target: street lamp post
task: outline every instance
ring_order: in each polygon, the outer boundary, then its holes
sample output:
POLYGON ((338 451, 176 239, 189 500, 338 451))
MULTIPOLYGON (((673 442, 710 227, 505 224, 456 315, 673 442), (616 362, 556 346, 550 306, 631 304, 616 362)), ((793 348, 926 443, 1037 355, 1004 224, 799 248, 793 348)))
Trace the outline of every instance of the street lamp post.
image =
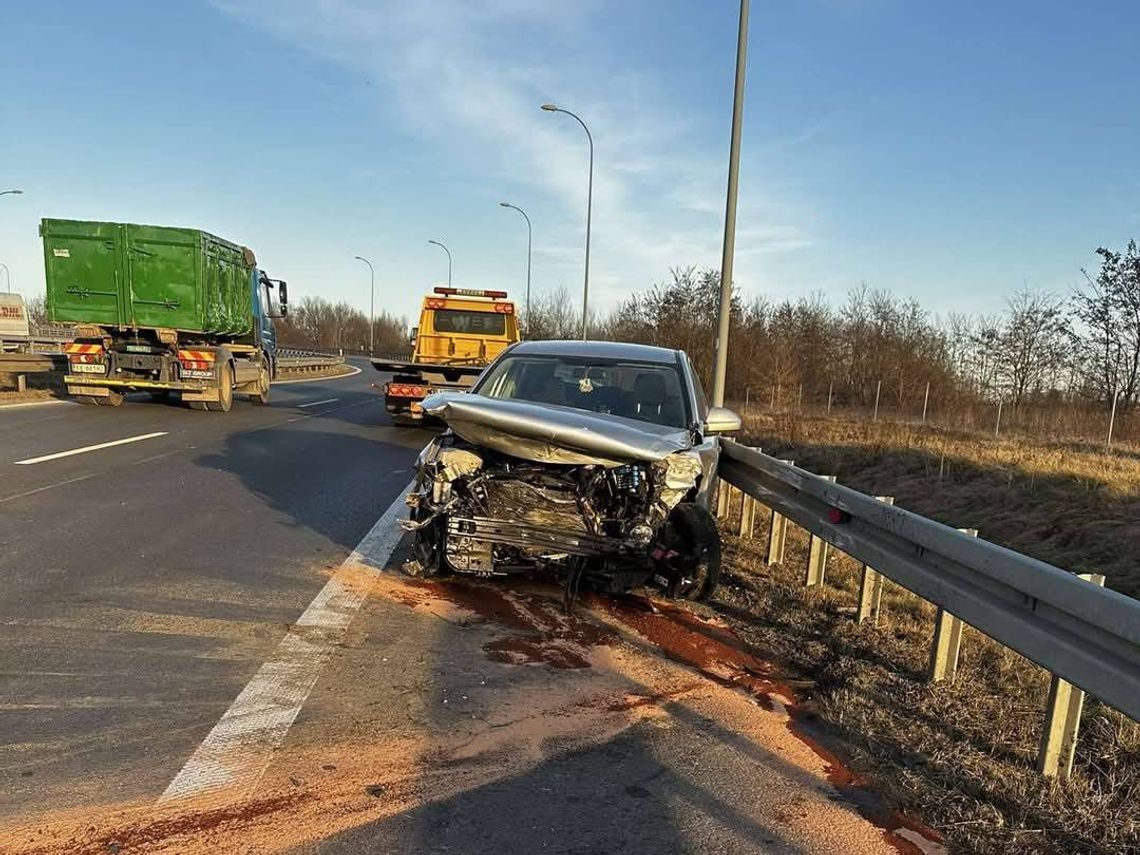
POLYGON ((437 245, 444 250, 447 255, 448 261, 448 287, 450 287, 452 283, 452 258, 449 249, 440 241, 429 239, 427 243, 437 245))
POLYGON ((726 209, 721 268, 721 289, 712 395, 712 403, 716 406, 724 406, 730 324, 731 302, 735 240, 739 163, 746 65, 749 10, 749 0, 741 0, 740 5, 733 114, 732 119, 726 209))
POLYGON ((582 337, 585 341, 588 337, 588 300, 590 245, 592 206, 592 185, 594 154, 594 147, 591 133, 582 119, 574 113, 553 104, 548 103, 541 106, 544 111, 565 113, 575 119, 582 127, 586 133, 589 144, 589 167, 586 233, 584 282, 583 293, 582 337))
POLYGON ((0 196, 5 195, 21 195, 24 191, 20 189, 12 189, 10 190, 0 191, 0 196))
POLYGON ((370 304, 369 327, 369 354, 374 356, 374 298, 375 294, 374 285, 374 269, 372 264, 367 258, 358 255, 354 258, 365 263, 370 267, 370 291, 371 297, 370 304))
POLYGON ((6 264, 0 262, 0 268, 4 269, 6 284, 6 289, 7 293, 11 294, 11 283, 10 272, 6 264))
POLYGON ((503 207, 515 210, 521 214, 526 221, 528 233, 527 267, 526 284, 525 308, 526 314, 526 330, 529 338, 530 322, 531 316, 530 312, 531 272, 532 236, 531 221, 525 211, 519 207, 510 203, 504 201, 499 203, 503 207))

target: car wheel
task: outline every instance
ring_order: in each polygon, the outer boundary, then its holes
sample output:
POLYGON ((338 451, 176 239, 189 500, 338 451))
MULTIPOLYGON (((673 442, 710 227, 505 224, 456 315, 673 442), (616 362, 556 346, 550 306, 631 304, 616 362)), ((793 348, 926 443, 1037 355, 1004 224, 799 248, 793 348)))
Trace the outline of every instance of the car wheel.
POLYGON ((673 597, 697 601, 706 600, 715 589, 719 581, 721 558, 721 543, 715 520, 704 507, 690 503, 683 503, 674 508, 668 523, 672 530, 676 551, 681 554, 671 563, 676 575, 670 592, 673 597))

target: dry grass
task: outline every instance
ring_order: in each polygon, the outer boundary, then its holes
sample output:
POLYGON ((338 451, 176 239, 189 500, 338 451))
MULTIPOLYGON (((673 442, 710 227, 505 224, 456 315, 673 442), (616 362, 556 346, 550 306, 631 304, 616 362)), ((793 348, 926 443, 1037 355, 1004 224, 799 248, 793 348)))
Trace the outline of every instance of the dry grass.
MULTIPOLYGON (((824 589, 802 588, 807 536, 790 528, 786 565, 768 569, 764 559, 768 523, 759 519, 754 540, 727 538, 728 577, 714 607, 732 621, 744 638, 795 674, 811 678, 807 703, 857 771, 870 777, 894 802, 944 833, 953 851, 984 853, 1140 853, 1140 726, 1091 700, 1086 705, 1073 779, 1062 784, 1045 781, 1033 770, 1049 683, 1047 673, 972 629, 967 629, 957 679, 949 684, 929 685, 923 678, 933 626, 933 607, 901 589, 889 584, 879 627, 858 626, 853 619, 860 568, 852 559, 832 551, 824 589)), ((899 504, 959 526, 976 525, 988 537, 1048 559, 1080 553, 1080 527, 1108 510, 1118 520, 1140 500, 1127 472, 1140 470, 1133 457, 1110 460, 1089 450, 998 442, 916 430, 908 426, 815 420, 754 424, 750 440, 770 451, 785 452, 810 471, 839 475, 840 481, 870 492, 897 495, 899 504), (1028 516, 1064 529, 1035 544, 1042 528, 1023 533, 1028 516)), ((1102 529, 1103 549, 1095 559, 1116 569, 1112 554, 1129 548, 1102 529)), ((1134 591, 1140 579, 1117 572, 1134 591)), ((1080 569, 1100 569, 1086 560, 1080 569)))
POLYGON ((22 392, 17 391, 17 375, 13 374, 0 372, 0 404, 52 399, 66 396, 66 391, 61 381, 61 375, 54 372, 40 372, 26 375, 26 391, 22 392))
POLYGON ((784 416, 750 419, 746 441, 820 474, 836 474, 842 484, 876 495, 894 495, 898 505, 959 528, 978 528, 980 537, 1075 572, 1105 573, 1108 586, 1131 596, 1140 596, 1140 566, 1134 561, 1140 547, 1140 452, 1126 447, 1109 453, 1086 444, 1033 442, 950 432, 911 424, 784 416))

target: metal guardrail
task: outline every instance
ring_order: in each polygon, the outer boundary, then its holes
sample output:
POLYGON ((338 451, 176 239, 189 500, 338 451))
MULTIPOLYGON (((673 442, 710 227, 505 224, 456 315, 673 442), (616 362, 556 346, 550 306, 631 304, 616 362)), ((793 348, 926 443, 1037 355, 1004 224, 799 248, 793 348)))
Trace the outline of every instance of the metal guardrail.
MULTIPOLYGON (((815 541, 820 539, 937 606, 940 610, 931 655, 932 680, 938 656, 947 653, 943 619, 964 622, 1055 674, 1038 767, 1046 774, 1067 774, 1080 715, 1082 693, 1064 685, 1072 684, 1136 720, 1140 720, 1140 602, 1054 566, 991 543, 808 472, 728 439, 723 439, 719 478, 773 510, 773 532, 780 531, 777 563, 782 560, 784 517, 814 535, 806 584, 821 584, 824 576, 815 541)), ((956 665, 960 626, 951 627, 950 674, 956 665)), ((742 506, 742 532, 746 515, 752 529, 747 499, 742 506)))
POLYGON ((65 370, 67 366, 67 360, 64 354, 21 352, 0 353, 0 373, 24 374, 48 372, 65 370))
POLYGON ((326 355, 311 353, 307 354, 289 350, 281 350, 276 360, 278 369, 290 372, 296 372, 315 371, 332 366, 344 364, 345 360, 343 356, 326 355), (297 354, 295 355, 279 355, 281 354, 297 354))

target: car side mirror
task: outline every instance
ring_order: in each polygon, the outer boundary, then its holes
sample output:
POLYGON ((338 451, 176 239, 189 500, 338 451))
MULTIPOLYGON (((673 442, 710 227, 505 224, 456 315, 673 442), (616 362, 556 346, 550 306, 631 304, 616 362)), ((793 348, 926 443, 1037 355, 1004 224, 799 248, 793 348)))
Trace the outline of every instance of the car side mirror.
POLYGON ((409 343, 414 346, 417 340, 418 336, 418 327, 411 327, 409 334, 409 343))
POLYGON ((739 415, 733 411, 724 407, 714 406, 709 409, 705 425, 705 433, 712 434, 734 433, 742 428, 742 421, 739 415))
POLYGON ((283 318, 287 313, 288 294, 287 293, 287 282, 281 279, 278 283, 278 300, 281 312, 283 318))

